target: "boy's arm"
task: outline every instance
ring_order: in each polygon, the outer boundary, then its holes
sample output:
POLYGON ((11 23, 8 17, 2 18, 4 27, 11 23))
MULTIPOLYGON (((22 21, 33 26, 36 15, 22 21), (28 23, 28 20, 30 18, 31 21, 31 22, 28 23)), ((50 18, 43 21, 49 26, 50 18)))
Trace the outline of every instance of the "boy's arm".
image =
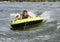
POLYGON ((29 14, 27 15, 31 18, 32 18, 29 14))

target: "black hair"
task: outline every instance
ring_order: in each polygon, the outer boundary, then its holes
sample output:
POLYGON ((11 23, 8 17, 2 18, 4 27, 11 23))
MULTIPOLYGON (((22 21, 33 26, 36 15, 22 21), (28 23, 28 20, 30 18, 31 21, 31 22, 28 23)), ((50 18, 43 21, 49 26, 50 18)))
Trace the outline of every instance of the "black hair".
POLYGON ((23 13, 28 11, 26 10, 24 10, 23 13))
POLYGON ((27 14, 27 10, 24 10, 23 12, 23 16, 26 11, 27 14))

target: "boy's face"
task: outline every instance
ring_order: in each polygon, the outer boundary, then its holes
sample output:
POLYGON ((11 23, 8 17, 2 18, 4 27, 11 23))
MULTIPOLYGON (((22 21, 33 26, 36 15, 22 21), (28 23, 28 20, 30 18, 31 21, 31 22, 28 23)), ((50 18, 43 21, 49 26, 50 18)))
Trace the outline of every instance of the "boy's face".
POLYGON ((27 12, 24 12, 24 16, 27 16, 27 12))

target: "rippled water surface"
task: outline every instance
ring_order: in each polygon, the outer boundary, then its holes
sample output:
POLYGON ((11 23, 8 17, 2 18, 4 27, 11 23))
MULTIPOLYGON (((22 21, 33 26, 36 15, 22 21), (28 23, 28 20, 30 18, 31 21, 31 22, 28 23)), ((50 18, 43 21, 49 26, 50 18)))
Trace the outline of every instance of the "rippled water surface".
POLYGON ((35 2, 30 3, 32 2, 25 3, 27 2, 0 2, 0 42, 60 42, 60 2, 36 2, 34 3, 35 2), (46 20, 48 21, 41 23, 43 24, 39 24, 39 26, 33 27, 29 30, 21 31, 17 31, 19 30, 15 31, 13 31, 9 28, 11 28, 10 23, 10 17, 9 19, 10 15, 10 14, 15 13, 19 13, 23 11, 24 9, 25 11, 25 9, 29 11, 34 12, 38 17, 40 15, 46 20))

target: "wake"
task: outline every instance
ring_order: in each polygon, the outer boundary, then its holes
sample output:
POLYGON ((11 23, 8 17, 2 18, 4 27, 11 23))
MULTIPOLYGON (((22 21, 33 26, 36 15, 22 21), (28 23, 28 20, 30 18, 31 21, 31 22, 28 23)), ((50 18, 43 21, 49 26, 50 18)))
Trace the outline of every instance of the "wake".
POLYGON ((56 17, 54 11, 46 11, 44 12, 40 15, 43 19, 43 21, 50 22, 57 20, 56 19, 56 17))

